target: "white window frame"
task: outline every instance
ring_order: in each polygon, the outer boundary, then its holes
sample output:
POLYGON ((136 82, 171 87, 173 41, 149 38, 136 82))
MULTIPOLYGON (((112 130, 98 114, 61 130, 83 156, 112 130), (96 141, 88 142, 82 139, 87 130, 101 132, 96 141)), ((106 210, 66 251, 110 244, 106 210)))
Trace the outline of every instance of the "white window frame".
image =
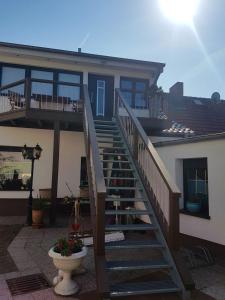
POLYGON ((97 80, 97 88, 96 103, 96 116, 103 116, 104 118, 105 114, 105 80, 97 80), (103 91, 104 98, 103 99, 103 110, 102 108, 103 113, 99 112, 99 100, 98 102, 99 90, 102 89, 103 91), (99 86, 99 83, 103 83, 103 86, 99 86))

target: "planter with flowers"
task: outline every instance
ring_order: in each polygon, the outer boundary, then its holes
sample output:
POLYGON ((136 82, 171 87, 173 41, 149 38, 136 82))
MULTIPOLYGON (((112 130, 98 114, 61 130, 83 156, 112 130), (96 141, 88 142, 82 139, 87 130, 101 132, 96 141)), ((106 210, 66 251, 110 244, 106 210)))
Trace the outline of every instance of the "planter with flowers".
POLYGON ((80 268, 83 259, 87 253, 87 249, 84 245, 81 239, 78 238, 68 239, 63 238, 58 240, 54 247, 50 249, 48 254, 53 260, 54 264, 59 271, 59 275, 55 280, 54 278, 56 284, 54 289, 56 294, 66 296, 75 294, 78 292, 79 288, 77 284, 71 277, 72 272, 80 268))

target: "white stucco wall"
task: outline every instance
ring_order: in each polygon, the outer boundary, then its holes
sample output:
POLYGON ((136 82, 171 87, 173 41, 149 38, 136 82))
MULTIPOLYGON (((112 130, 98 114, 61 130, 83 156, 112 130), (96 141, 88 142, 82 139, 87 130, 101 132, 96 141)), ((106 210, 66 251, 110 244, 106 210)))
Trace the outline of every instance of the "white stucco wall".
MULTIPOLYGON (((225 149, 225 140, 220 140, 203 141, 195 143, 175 145, 166 146, 157 148, 158 153, 164 162, 171 175, 175 178, 176 182, 182 193, 183 193, 183 176, 182 159, 189 158, 197 158, 206 157, 208 164, 208 182, 209 204, 209 212, 210 220, 183 214, 180 214, 180 232, 186 234, 196 237, 225 245, 225 166, 225 161, 224 157, 225 149)), ((180 206, 182 207, 183 202, 181 198, 180 206)))
MULTIPOLYGON (((26 128, 4 127, 0 127, 0 145, 13 146, 23 146, 25 143, 28 146, 35 146, 38 142, 43 149, 42 155, 40 159, 35 161, 34 174, 34 180, 33 185, 34 189, 33 196, 36 197, 40 188, 51 188, 52 172, 53 140, 53 131, 51 130, 34 129, 26 128)), ((63 197, 70 194, 65 184, 67 182, 75 195, 77 196, 79 192, 80 178, 80 160, 81 156, 85 156, 83 133, 81 132, 77 132, 61 131, 60 136, 60 152, 58 186, 58 197, 63 197)), ((0 191, 0 198, 28 198, 28 192, 18 191, 0 191)))

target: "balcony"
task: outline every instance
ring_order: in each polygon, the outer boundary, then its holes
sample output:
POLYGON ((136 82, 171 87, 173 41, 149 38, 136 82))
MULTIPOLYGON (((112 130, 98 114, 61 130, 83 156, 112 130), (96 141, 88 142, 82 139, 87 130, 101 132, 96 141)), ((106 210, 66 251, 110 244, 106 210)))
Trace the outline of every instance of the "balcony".
POLYGON ((48 92, 39 92, 33 88, 34 84, 49 84, 44 80, 34 80, 29 78, 27 79, 18 81, 4 86, 0 88, 0 122, 5 122, 20 119, 18 120, 25 119, 29 121, 42 121, 51 122, 57 121, 73 123, 74 126, 82 127, 83 103, 82 99, 73 99, 73 97, 67 96, 55 96, 48 92))

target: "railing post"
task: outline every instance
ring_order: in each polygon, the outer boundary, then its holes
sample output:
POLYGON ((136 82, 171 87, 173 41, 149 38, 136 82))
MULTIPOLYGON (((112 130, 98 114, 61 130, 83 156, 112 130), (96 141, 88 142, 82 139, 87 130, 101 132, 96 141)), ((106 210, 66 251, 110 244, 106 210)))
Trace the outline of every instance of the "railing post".
POLYGON ((26 78, 25 83, 25 97, 26 109, 27 111, 30 110, 31 93, 31 80, 28 76, 28 78, 26 78))
POLYGON ((133 156, 136 161, 138 161, 138 131, 136 127, 134 128, 133 137, 133 156))
POLYGON ((180 194, 178 194, 170 192, 169 201, 169 221, 168 238, 168 242, 170 249, 175 251, 179 250, 179 245, 180 236, 179 227, 179 200, 180 194))
POLYGON ((119 96, 117 90, 115 90, 115 116, 119 114, 118 109, 119 109, 118 105, 119 107, 119 96))
POLYGON ((105 229, 104 231, 105 225, 105 217, 104 219, 105 213, 105 195, 104 193, 100 193, 97 195, 96 214, 96 238, 97 242, 96 253, 97 256, 104 256, 105 254, 105 229))

